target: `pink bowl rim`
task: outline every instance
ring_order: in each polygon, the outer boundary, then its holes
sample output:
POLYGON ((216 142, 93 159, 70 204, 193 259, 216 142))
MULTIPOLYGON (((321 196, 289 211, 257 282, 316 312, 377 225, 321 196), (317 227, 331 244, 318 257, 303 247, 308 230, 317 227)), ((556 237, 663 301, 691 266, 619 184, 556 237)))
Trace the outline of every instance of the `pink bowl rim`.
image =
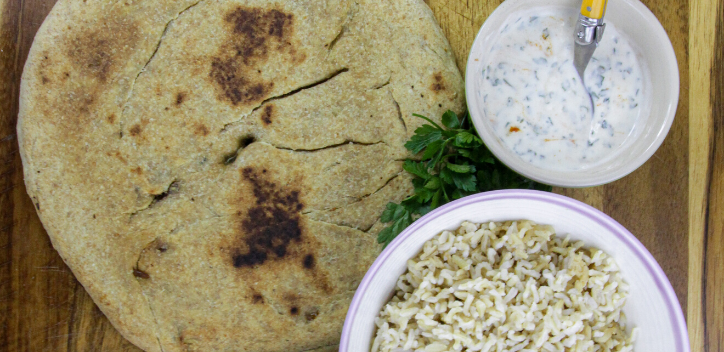
POLYGON ((589 205, 568 197, 552 193, 532 190, 499 190, 472 195, 449 203, 434 210, 417 220, 394 239, 381 253, 367 272, 356 291, 345 319, 341 339, 339 352, 347 352, 351 331, 351 322, 355 319, 361 301, 373 278, 384 265, 389 257, 400 245, 404 241, 422 227, 438 218, 467 205, 505 199, 542 201, 562 206, 590 218, 609 231, 625 243, 636 255, 653 278, 658 289, 663 295, 667 303, 667 308, 675 336, 676 352, 690 352, 688 333, 684 316, 673 288, 660 266, 650 253, 634 235, 611 217, 589 205))

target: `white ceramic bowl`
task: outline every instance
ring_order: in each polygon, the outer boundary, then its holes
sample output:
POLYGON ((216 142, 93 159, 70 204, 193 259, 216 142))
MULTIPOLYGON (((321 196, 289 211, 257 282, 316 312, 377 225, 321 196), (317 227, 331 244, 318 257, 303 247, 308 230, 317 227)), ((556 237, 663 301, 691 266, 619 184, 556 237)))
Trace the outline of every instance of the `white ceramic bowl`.
POLYGON ((690 347, 684 318, 676 296, 663 271, 651 255, 633 235, 614 220, 596 209, 578 201, 551 193, 523 190, 508 190, 482 193, 454 201, 431 212, 414 223, 399 235, 381 254, 373 264, 357 289, 346 318, 341 339, 339 352, 369 352, 376 328, 373 321, 383 306, 391 297, 398 278, 406 269, 406 261, 420 252, 424 243, 444 230, 454 230, 465 220, 476 222, 529 219, 539 223, 553 225, 558 235, 570 234, 572 239, 582 240, 586 245, 602 249, 613 257, 621 269, 624 280, 630 285, 630 295, 623 310, 628 318, 628 327, 637 326, 640 330, 633 351, 688 352, 690 347))
POLYGON ((565 187, 586 187, 609 183, 629 174, 646 162, 663 142, 674 120, 679 96, 679 75, 677 61, 670 41, 664 29, 650 10, 638 0, 609 0, 605 21, 614 25, 618 31, 630 39, 644 70, 644 77, 650 81, 650 101, 648 114, 643 113, 635 127, 630 138, 617 150, 616 155, 586 169, 574 171, 554 171, 534 166, 520 158, 497 137, 484 113, 482 100, 477 93, 482 83, 482 66, 486 64, 485 55, 497 37, 499 31, 509 16, 519 11, 539 7, 562 6, 580 9, 580 0, 506 0, 494 11, 481 28, 472 47, 466 69, 466 95, 469 112, 477 130, 484 142, 496 157, 512 169, 527 177, 546 184, 565 187))

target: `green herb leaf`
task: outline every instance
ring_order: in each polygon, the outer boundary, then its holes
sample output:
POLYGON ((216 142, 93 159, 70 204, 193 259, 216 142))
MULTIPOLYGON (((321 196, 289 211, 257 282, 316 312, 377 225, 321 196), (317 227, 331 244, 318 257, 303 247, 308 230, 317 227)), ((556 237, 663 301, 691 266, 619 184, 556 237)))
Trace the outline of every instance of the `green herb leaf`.
POLYGON ((379 232, 378 237, 377 239, 378 243, 385 245, 384 246, 383 248, 387 246, 397 235, 398 234, 393 234, 393 226, 388 226, 379 232))
POLYGON ((500 169, 496 169, 492 171, 491 180, 491 185, 493 189, 503 189, 501 181, 500 173, 500 169))
POLYGON ((463 156, 470 159, 474 159, 473 157, 475 150, 461 149, 457 151, 459 152, 458 153, 463 156))
POLYGON ((482 163, 495 164, 495 160, 491 153, 486 148, 480 147, 481 148, 469 149, 459 149, 458 152, 461 155, 471 160, 476 163, 482 163))
POLYGON ((439 189, 441 185, 441 181, 439 177, 432 177, 424 186, 424 187, 431 190, 435 190, 439 189))
POLYGON ((409 173, 414 175, 423 179, 427 179, 431 177, 430 172, 429 174, 428 169, 423 162, 417 162, 407 159, 403 165, 403 169, 409 173))
POLYGON ((443 142, 439 149, 435 154, 429 161, 427 165, 428 168, 433 169, 437 166, 438 162, 442 159, 443 154, 445 151, 447 145, 447 141, 446 141, 444 142, 443 142))
POLYGON ((449 169, 457 173, 474 173, 476 170, 474 165, 461 165, 449 163, 446 164, 446 165, 448 169, 449 169))
POLYGON ((460 121, 457 116, 453 111, 448 110, 443 114, 442 119, 442 124, 451 129, 455 129, 460 128, 460 121))
POLYGON ((430 207, 433 209, 437 208, 441 203, 441 198, 443 193, 442 189, 441 189, 437 191, 432 198, 431 201, 430 207))
POLYGON ((396 221, 393 226, 393 233, 399 234, 401 232, 407 227, 412 224, 412 220, 408 212, 403 217, 396 221))
POLYGON ((452 176, 454 184, 458 189, 469 192, 473 192, 476 191, 476 187, 477 181, 475 175, 471 174, 452 173, 452 176))
POLYGON ((441 140, 437 140, 429 144, 425 150, 425 151, 422 156, 422 160, 429 160, 433 158, 436 154, 438 154, 445 144, 445 141, 441 140))
POLYGON ((380 221, 383 222, 389 222, 399 218, 405 212, 405 208, 403 206, 390 202, 389 202, 386 207, 382 214, 380 221))
POLYGON ((412 136, 410 140, 404 146, 414 154, 417 154, 424 149, 431 143, 438 140, 442 139, 442 132, 438 130, 433 131, 428 133, 417 133, 421 128, 416 129, 416 134, 412 136))
POLYGON ((459 199, 469 195, 469 193, 461 190, 462 189, 457 189, 453 192, 452 197, 454 200, 459 199))
POLYGON ((454 184, 452 172, 450 169, 446 168, 440 171, 439 176, 442 181, 447 184, 452 185, 454 184))
POLYGON ((461 132, 456 135, 455 140, 453 145, 460 148, 474 148, 482 146, 482 140, 478 137, 469 132, 461 132))
POLYGON ((430 204, 429 204, 421 206, 416 213, 420 215, 418 216, 423 216, 434 209, 435 208, 432 208, 430 204))
POLYGON ((403 165, 404 170, 413 175, 412 184, 414 188, 414 194, 399 203, 388 203, 379 221, 389 224, 378 235, 377 241, 386 246, 400 233, 415 220, 432 210, 451 201, 479 192, 510 188, 520 188, 550 191, 552 187, 535 182, 517 174, 495 159, 491 152, 484 146, 467 114, 460 119, 451 111, 447 111, 441 118, 442 123, 447 129, 442 127, 427 117, 415 114, 429 123, 417 128, 405 147, 415 155, 423 152, 420 160, 406 160, 403 165))
POLYGON ((415 130, 415 134, 421 135, 425 135, 437 132, 442 132, 443 130, 432 126, 427 124, 426 124, 419 127, 415 130))
POLYGON ((489 191, 494 189, 491 180, 491 176, 489 171, 484 169, 483 170, 479 170, 477 173, 478 187, 479 191, 484 192, 489 191))
MULTIPOLYGON (((409 197, 401 202, 400 204, 411 213, 415 212, 419 209, 420 205, 415 196, 411 196, 413 197, 409 197)), ((420 188, 423 189, 425 188, 420 188)))
POLYGON ((428 203, 426 202, 430 201, 434 194, 434 190, 431 190, 425 187, 421 187, 423 188, 416 188, 415 190, 416 194, 415 194, 414 198, 418 203, 423 204, 428 203))

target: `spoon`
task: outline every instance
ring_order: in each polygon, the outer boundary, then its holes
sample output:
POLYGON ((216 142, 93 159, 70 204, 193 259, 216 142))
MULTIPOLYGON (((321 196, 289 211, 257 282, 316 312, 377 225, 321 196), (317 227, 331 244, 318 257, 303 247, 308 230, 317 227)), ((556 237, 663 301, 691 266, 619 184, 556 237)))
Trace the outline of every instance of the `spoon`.
MULTIPOLYGON (((605 23, 603 23, 603 18, 606 10, 607 0, 583 0, 580 13, 576 24, 575 33, 574 64, 585 90, 584 72, 603 35, 605 27, 605 23)), ((591 114, 593 114, 594 106, 591 94, 586 90, 589 98, 591 114)))

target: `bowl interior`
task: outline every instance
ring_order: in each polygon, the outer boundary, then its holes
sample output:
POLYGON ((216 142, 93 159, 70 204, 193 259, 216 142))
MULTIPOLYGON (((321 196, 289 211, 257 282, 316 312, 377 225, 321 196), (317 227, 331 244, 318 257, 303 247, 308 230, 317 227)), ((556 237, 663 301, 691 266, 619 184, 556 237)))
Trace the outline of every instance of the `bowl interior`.
POLYGON ((483 104, 478 88, 482 83, 482 66, 486 64, 485 54, 497 39, 498 32, 510 15, 520 11, 533 9, 537 7, 567 7, 575 11, 580 5, 580 1, 570 0, 508 0, 498 7, 481 28, 471 50, 466 71, 466 96, 471 117, 481 137, 490 150, 503 162, 517 172, 530 178, 551 185, 567 187, 585 187, 608 183, 627 175, 646 162, 662 143, 673 122, 678 102, 679 90, 679 76, 676 58, 667 34, 656 18, 639 0, 609 0, 605 21, 614 25, 622 35, 628 36, 635 50, 647 81, 644 94, 649 98, 646 106, 629 139, 608 158, 588 168, 574 171, 559 171, 543 169, 532 165, 519 158, 497 137, 484 113, 483 104))
POLYGON ((563 196, 536 191, 510 190, 484 193, 467 197, 439 208, 417 221, 402 233, 383 252, 373 264, 357 290, 345 322, 340 352, 358 352, 369 351, 376 329, 374 321, 381 308, 389 299, 395 287, 397 279, 406 269, 406 261, 420 252, 424 242, 446 229, 455 229, 465 220, 477 222, 529 219, 540 223, 553 225, 559 237, 569 233, 571 238, 584 241, 586 246, 600 248, 612 256, 620 267, 625 281, 630 285, 630 294, 624 310, 628 320, 627 328, 634 326, 640 328, 635 346, 636 351, 679 352, 689 351, 687 333, 682 312, 675 294, 664 273, 650 254, 626 229, 606 215, 587 205, 563 196))

